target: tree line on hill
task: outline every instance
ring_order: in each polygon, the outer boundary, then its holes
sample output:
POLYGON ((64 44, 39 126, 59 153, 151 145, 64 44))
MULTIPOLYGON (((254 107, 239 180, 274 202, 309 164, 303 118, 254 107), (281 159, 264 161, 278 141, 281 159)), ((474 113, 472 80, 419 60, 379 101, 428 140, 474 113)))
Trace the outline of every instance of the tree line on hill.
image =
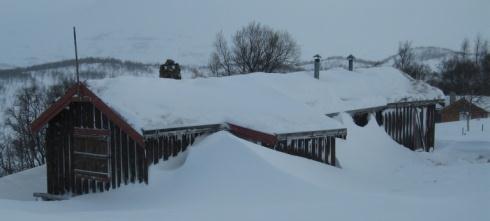
POLYGON ((443 60, 439 67, 438 73, 432 73, 433 71, 425 64, 420 63, 415 60, 415 56, 410 42, 406 42, 400 43, 398 51, 395 58, 394 67, 408 74, 415 79, 424 80, 429 75, 434 75, 439 77, 427 80, 429 83, 443 90, 445 94, 455 93, 459 95, 490 95, 490 46, 488 40, 483 40, 481 36, 477 36, 472 43, 466 38, 461 45, 461 51, 447 59, 443 60))

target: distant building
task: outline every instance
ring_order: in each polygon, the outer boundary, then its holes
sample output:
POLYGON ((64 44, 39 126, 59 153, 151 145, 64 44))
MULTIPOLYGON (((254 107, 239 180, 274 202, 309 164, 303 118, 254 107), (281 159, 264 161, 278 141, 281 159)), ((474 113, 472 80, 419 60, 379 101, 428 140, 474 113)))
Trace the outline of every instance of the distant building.
POLYGON ((486 100, 490 100, 485 97, 481 98, 478 98, 474 101, 470 103, 468 99, 464 97, 460 97, 459 99, 448 99, 450 100, 447 106, 441 109, 440 114, 440 122, 447 122, 463 120, 467 119, 468 116, 471 116, 471 119, 481 118, 485 118, 489 117, 490 111, 485 108, 489 108, 484 104, 486 104, 486 100))
POLYGON ((170 59, 167 59, 165 63, 160 66, 159 75, 160 78, 168 78, 180 80, 181 78, 181 69, 179 64, 174 61, 170 59))

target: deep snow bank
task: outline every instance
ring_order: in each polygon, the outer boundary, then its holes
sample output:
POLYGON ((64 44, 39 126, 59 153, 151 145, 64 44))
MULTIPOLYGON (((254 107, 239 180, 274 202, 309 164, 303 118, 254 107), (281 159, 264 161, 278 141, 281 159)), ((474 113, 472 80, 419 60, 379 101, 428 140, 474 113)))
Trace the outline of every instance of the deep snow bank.
POLYGON ((32 200, 34 199, 32 194, 35 192, 45 192, 47 187, 46 186, 46 170, 45 166, 41 166, 34 168, 30 169, 17 173, 0 178, 0 199, 26 200, 32 200))
MULTIPOLYGON (((64 220, 68 219, 87 220, 95 219, 118 220, 162 219, 179 220, 319 220, 327 218, 345 220, 483 220, 489 215, 485 207, 489 202, 488 179, 483 175, 488 172, 488 166, 480 164, 475 167, 441 167, 430 164, 418 164, 417 153, 405 151, 387 141, 387 135, 382 136, 382 129, 371 123, 361 129, 345 118, 344 122, 354 132, 365 135, 339 145, 339 160, 343 161, 344 169, 334 168, 320 163, 274 151, 237 138, 226 132, 215 133, 189 148, 189 152, 180 158, 150 168, 150 185, 131 185, 101 194, 89 194, 58 202, 23 202, 12 200, 0 199, 0 212, 5 219, 64 220), (360 145, 370 139, 378 139, 374 146, 360 145), (373 150, 385 152, 382 154, 372 154, 373 150), (377 164, 369 165, 373 160, 377 164), (383 163, 375 161, 388 161, 383 163)), ((32 170, 37 178, 45 173, 41 170, 32 170)), ((18 179, 16 183, 29 182, 18 179)), ((10 176, 17 179, 22 176, 10 176)), ((13 189, 16 184, 7 187, 13 189)))

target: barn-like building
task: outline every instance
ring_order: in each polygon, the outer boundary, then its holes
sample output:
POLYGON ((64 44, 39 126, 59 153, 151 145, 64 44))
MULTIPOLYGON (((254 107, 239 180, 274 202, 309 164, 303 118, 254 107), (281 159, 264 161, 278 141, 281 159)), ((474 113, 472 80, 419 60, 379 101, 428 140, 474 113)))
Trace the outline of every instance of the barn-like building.
POLYGON ((470 117, 472 119, 485 118, 489 117, 490 113, 490 97, 477 97, 472 99, 471 98, 472 102, 469 101, 470 99, 466 97, 454 97, 452 101, 450 99, 446 99, 446 103, 447 105, 440 110, 440 122, 449 122, 453 121, 466 120, 467 117, 470 117))
POLYGON ((422 149, 428 151, 434 147, 434 106, 445 97, 440 90, 420 81, 415 80, 393 68, 381 68, 359 69, 351 71, 340 69, 319 72, 319 79, 315 79, 312 73, 307 71, 287 74, 270 74, 258 73, 218 78, 185 79, 181 80, 138 77, 122 77, 87 81, 73 86, 32 124, 32 131, 47 130, 47 171, 48 193, 54 195, 75 195, 112 189, 130 183, 150 183, 149 171, 152 165, 175 156, 184 151, 200 137, 221 130, 226 130, 237 136, 275 150, 335 166, 343 160, 336 157, 336 142, 337 138, 346 139, 347 131, 340 121, 330 118, 343 112, 350 114, 356 123, 362 126, 370 120, 376 120, 395 141, 413 150, 422 149))
POLYGON ((74 85, 32 124, 32 131, 47 130, 47 194, 52 195, 76 195, 113 189, 129 183, 147 183, 151 181, 148 171, 151 165, 178 155, 195 142, 197 138, 222 130, 227 130, 239 137, 279 151, 307 158, 334 166, 336 166, 335 139, 346 137, 346 130, 337 122, 299 102, 277 93, 257 81, 241 81, 222 79, 182 80, 129 77, 96 80, 74 85))

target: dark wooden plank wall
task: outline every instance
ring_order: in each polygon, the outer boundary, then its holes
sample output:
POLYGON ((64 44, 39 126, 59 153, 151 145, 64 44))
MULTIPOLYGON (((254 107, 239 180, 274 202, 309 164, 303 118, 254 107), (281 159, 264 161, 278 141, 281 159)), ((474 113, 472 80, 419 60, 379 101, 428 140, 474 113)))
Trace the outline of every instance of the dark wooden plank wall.
POLYGON ((384 126, 386 132, 398 143, 412 150, 422 149, 425 151, 429 151, 434 148, 435 126, 435 104, 420 106, 402 106, 388 109, 377 115, 382 114, 382 123, 384 126))
POLYGON ((205 132, 185 132, 181 133, 164 133, 156 135, 151 136, 147 136, 145 139, 146 152, 148 153, 148 165, 157 164, 161 160, 166 161, 171 157, 175 157, 180 153, 186 151, 188 147, 192 145, 195 141, 197 137, 209 134, 205 132))
POLYGON ((71 193, 78 195, 93 192, 107 191, 112 187, 113 189, 119 187, 123 183, 125 184, 139 182, 143 182, 148 183, 148 166, 145 149, 130 137, 89 102, 72 102, 69 107, 61 112, 48 123, 46 140, 47 144, 47 175, 48 193, 53 194, 62 194, 71 193), (108 180, 92 179, 85 177, 77 176, 73 173, 72 162, 74 156, 72 148, 73 142, 72 129, 75 127, 86 128, 105 129, 110 130, 109 151, 111 156, 109 166, 109 171, 111 175, 108 180))
POLYGON ((325 137, 321 137, 309 138, 305 137, 278 141, 273 149, 282 152, 296 156, 298 156, 313 160, 334 166, 336 166, 335 143, 335 137, 331 136, 327 136, 325 137))

